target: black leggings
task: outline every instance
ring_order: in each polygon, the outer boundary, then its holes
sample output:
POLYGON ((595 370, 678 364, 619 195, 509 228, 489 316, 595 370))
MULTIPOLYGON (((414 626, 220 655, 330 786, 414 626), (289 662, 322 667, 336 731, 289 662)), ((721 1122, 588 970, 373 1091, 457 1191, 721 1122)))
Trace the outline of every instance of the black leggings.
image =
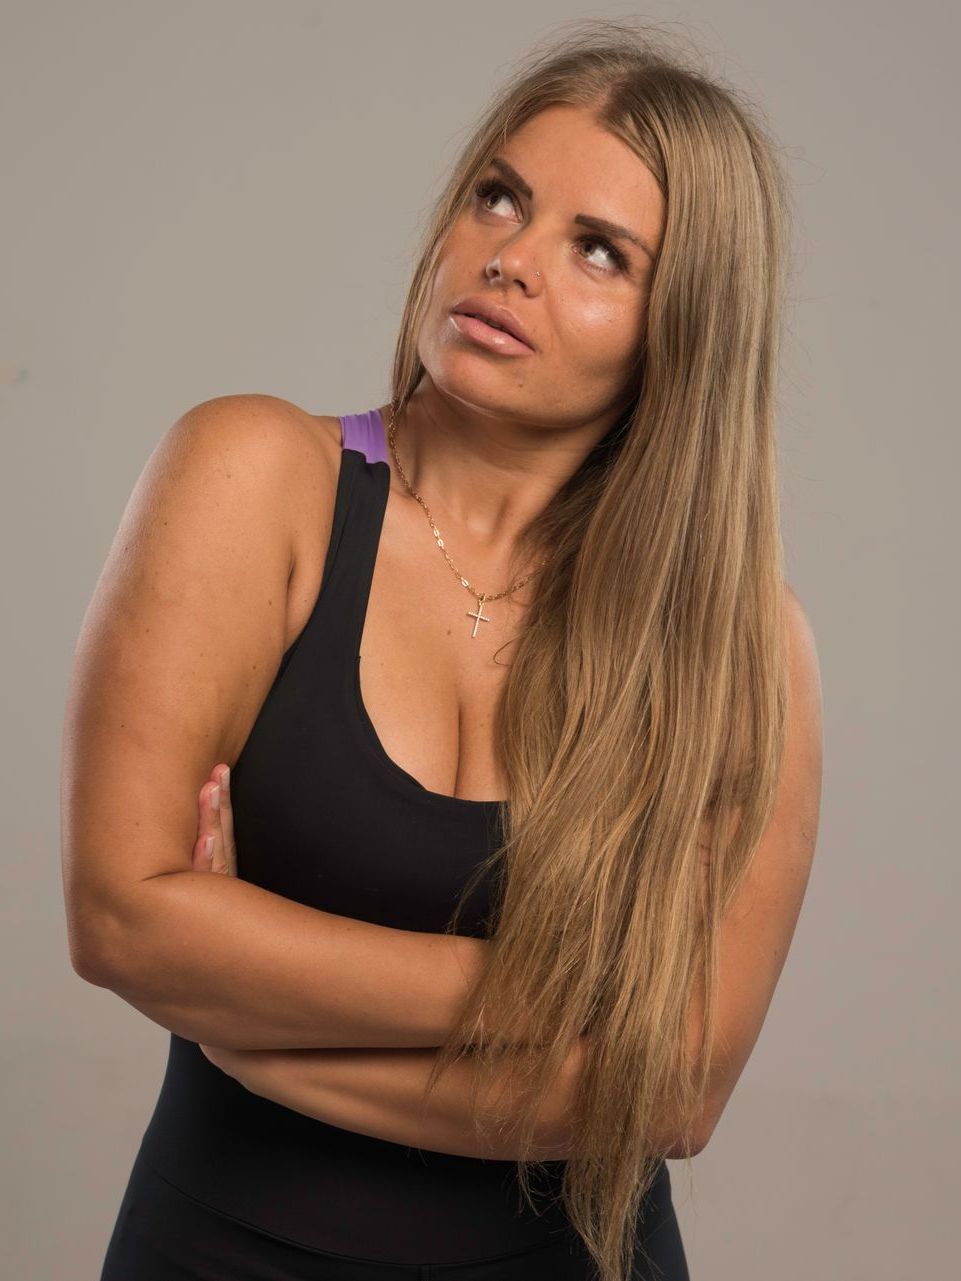
MULTIPOLYGON (((468 1263, 397 1265, 328 1253, 278 1237, 207 1206, 170 1183, 141 1158, 134 1164, 107 1250, 100 1281, 596 1281, 596 1268, 578 1238, 574 1246, 556 1244, 468 1263)), ((638 1252, 631 1281, 690 1281, 677 1221, 672 1208, 668 1215, 645 1232, 643 1245, 649 1261, 638 1252)))

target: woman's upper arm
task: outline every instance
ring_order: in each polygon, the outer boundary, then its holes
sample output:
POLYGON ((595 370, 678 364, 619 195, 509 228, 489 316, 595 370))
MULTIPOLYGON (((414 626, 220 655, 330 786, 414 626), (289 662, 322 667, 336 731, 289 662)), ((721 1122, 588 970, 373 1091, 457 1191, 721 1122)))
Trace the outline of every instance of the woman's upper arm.
POLYGON ((284 653, 289 582, 296 545, 289 496, 305 457, 304 415, 277 397, 238 395, 215 398, 190 409, 167 432, 149 458, 127 504, 81 626, 70 678, 62 742, 61 819, 63 874, 71 957, 78 972, 97 971, 123 921, 127 903, 146 877, 191 868, 199 790, 215 763, 235 761, 284 653))
POLYGON ((722 920, 719 947, 720 977, 715 1105, 707 1133, 711 1133, 731 1095, 758 1038, 792 941, 811 871, 819 823, 822 775, 822 713, 819 665, 813 632, 799 599, 788 588, 786 618, 789 687, 785 748, 773 813, 754 856, 746 878, 722 920))

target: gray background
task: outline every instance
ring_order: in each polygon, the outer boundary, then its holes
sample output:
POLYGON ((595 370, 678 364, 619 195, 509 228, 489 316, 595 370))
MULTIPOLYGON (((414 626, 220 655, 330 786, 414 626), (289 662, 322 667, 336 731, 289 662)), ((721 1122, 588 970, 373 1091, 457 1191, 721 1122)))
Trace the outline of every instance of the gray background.
MULTIPOLYGON (((2 1223, 5 1272, 19 1281, 92 1281, 98 1270, 132 1159, 160 1086, 168 1034, 108 991, 86 984, 70 969, 62 899, 58 807, 60 729, 74 640, 123 507, 151 449, 185 408, 218 394, 275 393, 317 414, 362 411, 387 399, 387 372, 418 229, 456 151, 513 60, 565 18, 630 15, 630 8, 559 3, 185 3, 5 1, 0 36, 0 127, 3 145, 0 412, 3 433, 4 691, 2 962, 2 1223)), ((680 1162, 671 1165, 679 1216, 695 1281, 898 1281, 953 1272, 959 1239, 957 712, 958 271, 956 5, 731 1, 645 10, 706 52, 706 61, 761 101, 786 152, 799 213, 781 398, 781 472, 789 577, 815 626, 825 703, 825 774, 820 842, 798 931, 760 1040, 710 1145, 696 1161, 693 1200, 680 1162)))

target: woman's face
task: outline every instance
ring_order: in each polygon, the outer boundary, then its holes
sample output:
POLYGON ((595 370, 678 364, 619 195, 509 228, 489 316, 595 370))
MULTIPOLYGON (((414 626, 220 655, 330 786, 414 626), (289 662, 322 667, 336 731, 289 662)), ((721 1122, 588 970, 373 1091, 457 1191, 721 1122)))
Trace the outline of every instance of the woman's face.
POLYGON ((658 248, 664 217, 664 200, 650 171, 622 141, 595 123, 589 110, 565 105, 547 108, 516 131, 480 176, 470 203, 452 227, 439 259, 419 336, 418 354, 432 380, 443 394, 514 420, 574 426, 617 416, 636 371, 634 363, 644 332, 652 259, 658 248), (481 344, 453 314, 467 298, 478 296, 507 308, 527 333, 532 348, 496 350, 481 344), (648 247, 581 223, 580 214, 624 227, 648 247))

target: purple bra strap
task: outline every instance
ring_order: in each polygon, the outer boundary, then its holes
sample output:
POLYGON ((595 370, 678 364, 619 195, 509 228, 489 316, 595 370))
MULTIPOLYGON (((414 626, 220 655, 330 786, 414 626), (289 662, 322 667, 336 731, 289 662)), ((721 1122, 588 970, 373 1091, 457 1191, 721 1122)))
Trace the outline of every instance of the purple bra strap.
POLYGON ((388 461, 385 423, 377 408, 360 413, 339 416, 342 426, 342 447, 352 449, 364 454, 369 462, 388 461))

